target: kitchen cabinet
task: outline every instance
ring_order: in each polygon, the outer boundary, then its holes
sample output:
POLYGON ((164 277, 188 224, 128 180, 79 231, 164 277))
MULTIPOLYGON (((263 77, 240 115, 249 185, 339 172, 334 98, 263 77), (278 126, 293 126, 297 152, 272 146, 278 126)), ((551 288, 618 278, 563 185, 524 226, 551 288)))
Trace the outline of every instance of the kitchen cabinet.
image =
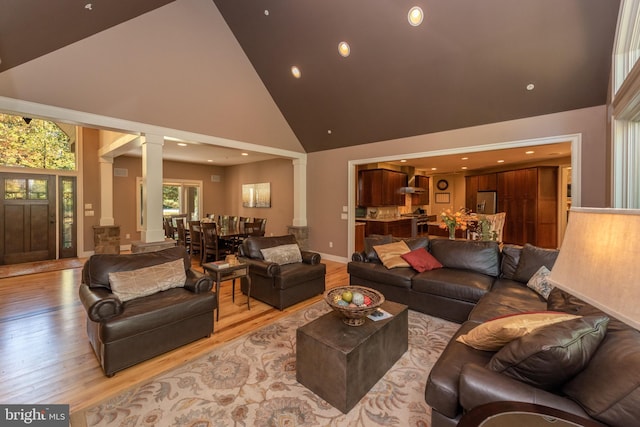
POLYGON ((522 245, 527 243, 546 248, 557 248, 558 198, 558 167, 536 167, 525 169, 501 172, 497 173, 498 211, 506 213, 503 237, 503 242, 522 245))
POLYGON ((354 244, 355 248, 354 247, 355 252, 360 252, 364 251, 364 242, 366 230, 366 223, 362 222, 355 222, 355 240, 354 244))
POLYGON ((415 175, 414 180, 414 186, 423 190, 424 192, 411 194, 411 202, 412 206, 427 205, 429 204, 429 177, 420 175, 415 175))
POLYGON ((368 220, 366 227, 366 235, 377 234, 381 234, 385 235, 390 234, 395 237, 412 237, 412 218, 392 220, 368 220))
POLYGON ((405 204, 404 194, 400 193, 400 189, 407 186, 407 173, 384 169, 367 169, 359 171, 358 178, 358 205, 367 207, 390 206, 401 206, 405 204))
POLYGON ((497 173, 486 174, 465 177, 465 207, 474 212, 477 210, 477 191, 497 191, 497 173))

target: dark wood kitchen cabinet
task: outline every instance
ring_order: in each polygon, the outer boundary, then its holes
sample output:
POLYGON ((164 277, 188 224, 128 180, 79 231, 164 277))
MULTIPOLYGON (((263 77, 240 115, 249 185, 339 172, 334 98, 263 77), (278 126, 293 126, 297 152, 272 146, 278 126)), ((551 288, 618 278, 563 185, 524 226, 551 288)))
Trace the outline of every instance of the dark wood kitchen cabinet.
POLYGON ((420 175, 415 175, 414 180, 414 186, 423 190, 422 192, 418 193, 411 194, 411 202, 412 206, 425 205, 429 205, 429 177, 420 175))
POLYGON ((405 204, 404 194, 400 192, 400 189, 407 186, 407 173, 384 169, 368 169, 359 171, 358 178, 358 205, 367 207, 388 206, 400 206, 405 204))
POLYGON ((497 191, 497 173, 490 173, 487 174, 465 177, 465 204, 466 208, 474 212, 477 210, 477 191, 497 191))
POLYGON ((546 248, 557 248, 558 198, 558 167, 537 167, 497 173, 498 211, 506 213, 503 235, 503 242, 522 245, 527 243, 546 248))
POLYGON ((366 235, 377 234, 387 235, 390 234, 394 237, 412 237, 412 223, 413 219, 409 218, 403 218, 405 219, 389 220, 385 221, 367 220, 366 235))

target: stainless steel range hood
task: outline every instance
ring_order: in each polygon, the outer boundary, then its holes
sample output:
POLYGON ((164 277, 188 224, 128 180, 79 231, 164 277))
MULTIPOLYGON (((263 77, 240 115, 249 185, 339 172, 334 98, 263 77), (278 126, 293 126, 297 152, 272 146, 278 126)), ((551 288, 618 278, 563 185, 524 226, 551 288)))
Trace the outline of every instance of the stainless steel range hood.
POLYGON ((426 190, 422 188, 418 187, 401 187, 398 191, 402 194, 415 194, 424 193, 426 190))

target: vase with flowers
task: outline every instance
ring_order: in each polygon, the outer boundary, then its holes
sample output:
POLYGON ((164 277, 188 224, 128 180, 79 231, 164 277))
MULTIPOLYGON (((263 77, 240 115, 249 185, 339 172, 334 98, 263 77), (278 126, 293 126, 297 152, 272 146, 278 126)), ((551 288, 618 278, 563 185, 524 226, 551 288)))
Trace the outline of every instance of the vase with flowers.
POLYGON ((449 233, 449 239, 454 240, 455 238, 455 229, 467 230, 467 220, 469 213, 466 209, 462 208, 455 212, 450 209, 447 209, 441 212, 440 216, 441 218, 440 228, 444 229, 448 229, 449 233))

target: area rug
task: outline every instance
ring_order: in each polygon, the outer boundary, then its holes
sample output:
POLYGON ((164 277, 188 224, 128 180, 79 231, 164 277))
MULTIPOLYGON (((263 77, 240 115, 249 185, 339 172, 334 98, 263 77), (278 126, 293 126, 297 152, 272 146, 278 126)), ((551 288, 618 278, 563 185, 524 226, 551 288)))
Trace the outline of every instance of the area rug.
POLYGON ((120 427, 147 426, 185 426, 194 427, 241 426, 430 426, 430 409, 424 401, 425 384, 431 368, 458 327, 456 324, 413 311, 409 311, 409 349, 348 414, 344 414, 307 389, 296 381, 296 360, 295 347, 296 329, 330 310, 326 303, 320 302, 288 316, 260 329, 217 347, 206 355, 150 379, 95 406, 72 415, 71 426, 116 426, 120 427))

